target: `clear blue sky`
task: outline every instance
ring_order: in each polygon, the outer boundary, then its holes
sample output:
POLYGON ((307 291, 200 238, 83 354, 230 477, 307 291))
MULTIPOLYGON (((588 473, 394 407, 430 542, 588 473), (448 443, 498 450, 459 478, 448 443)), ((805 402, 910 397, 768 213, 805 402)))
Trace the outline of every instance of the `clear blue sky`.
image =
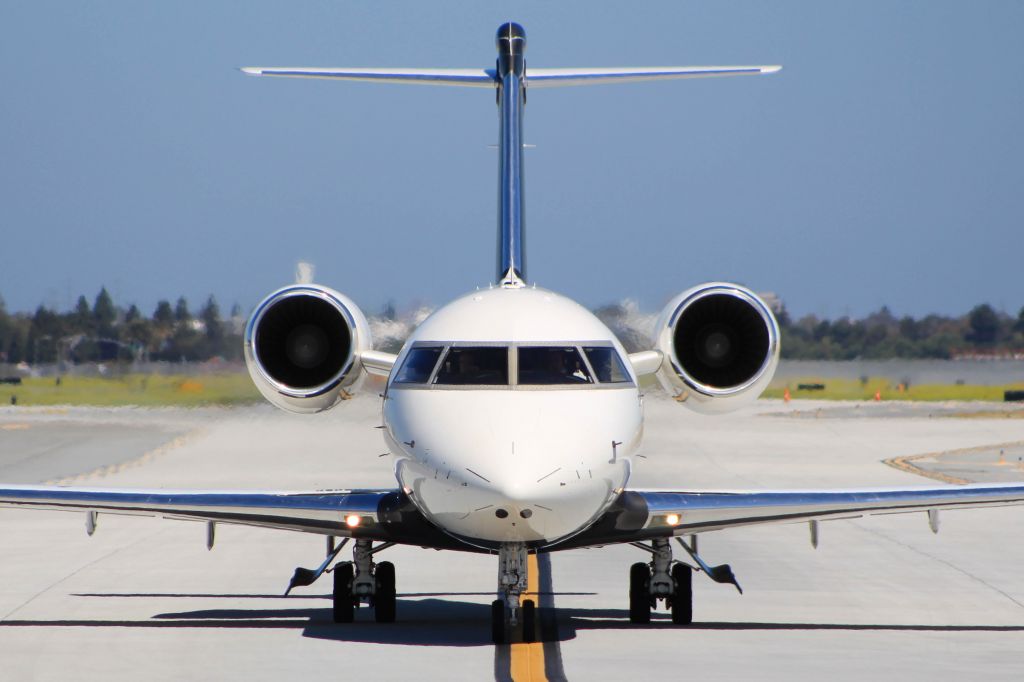
POLYGON ((497 115, 492 94, 480 90, 261 79, 239 74, 237 66, 337 66, 488 67, 494 62, 493 30, 508 18, 523 22, 529 35, 528 64, 536 67, 734 64, 783 64, 775 76, 547 90, 531 94, 526 112, 526 174, 528 263, 531 279, 591 306, 631 297, 650 310, 693 283, 721 277, 779 293, 794 314, 861 315, 887 304, 898 314, 961 313, 984 300, 1015 314, 1024 303, 1024 55, 1022 2, 805 2, 275 2, 5 2, 0 7, 0 293, 11 310, 31 310, 41 302, 61 308, 106 284, 119 304, 137 303, 149 314, 159 298, 185 294, 195 307, 212 292, 226 310, 235 301, 247 308, 272 289, 290 281, 297 259, 315 262, 318 280, 346 292, 371 313, 388 301, 441 303, 493 278, 495 234, 497 115))

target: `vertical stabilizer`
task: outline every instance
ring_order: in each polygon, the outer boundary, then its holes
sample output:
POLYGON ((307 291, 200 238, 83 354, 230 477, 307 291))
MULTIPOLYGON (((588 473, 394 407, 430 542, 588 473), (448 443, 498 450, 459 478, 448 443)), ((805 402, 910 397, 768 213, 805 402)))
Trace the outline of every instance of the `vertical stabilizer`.
POLYGON ((527 88, 543 88, 643 81, 767 74, 778 72, 780 66, 694 66, 525 69, 526 32, 520 24, 509 22, 499 27, 496 37, 498 56, 496 69, 354 68, 288 67, 243 67, 242 72, 260 76, 490 88, 496 88, 500 122, 499 139, 498 241, 496 282, 503 287, 522 287, 526 281, 523 175, 523 157, 522 122, 527 88))
POLYGON ((526 272, 524 258, 524 224, 522 116, 525 103, 525 57, 526 37, 524 29, 518 24, 510 22, 499 27, 496 38, 498 53, 497 69, 498 83, 498 103, 500 120, 498 217, 497 282, 503 286, 519 286, 526 280, 526 272))

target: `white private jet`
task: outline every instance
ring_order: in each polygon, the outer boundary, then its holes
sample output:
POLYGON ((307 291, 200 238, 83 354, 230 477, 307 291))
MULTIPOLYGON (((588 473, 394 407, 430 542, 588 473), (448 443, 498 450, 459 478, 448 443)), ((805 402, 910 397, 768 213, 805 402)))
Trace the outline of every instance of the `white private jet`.
POLYGON ((323 286, 299 283, 277 290, 255 308, 245 331, 245 356, 253 380, 267 400, 285 410, 307 414, 331 409, 357 389, 367 374, 387 376, 382 409, 383 430, 399 487, 392 489, 291 492, 138 490, 37 486, 0 486, 0 505, 85 512, 90 534, 100 513, 147 515, 207 521, 209 545, 218 522, 328 535, 328 557, 317 570, 297 569, 289 587, 308 585, 330 569, 345 544, 353 539, 353 561, 334 564, 333 615, 337 622, 351 622, 359 604, 372 606, 377 622, 392 622, 396 615, 395 568, 390 562, 374 562, 375 554, 396 544, 499 555, 498 597, 491 606, 494 642, 534 638, 537 604, 526 595, 528 554, 627 542, 651 553, 651 562, 634 564, 630 570, 629 617, 635 623, 649 623, 652 609, 662 600, 677 624, 692 622, 692 571, 704 570, 714 581, 737 584, 728 565, 709 567, 681 536, 751 524, 809 521, 814 538, 819 520, 879 513, 925 511, 934 531, 939 509, 1024 503, 1024 484, 869 490, 743 491, 631 490, 627 486, 644 427, 640 378, 654 374, 682 406, 711 414, 754 401, 771 380, 779 358, 779 328, 769 308, 750 290, 734 284, 709 282, 680 294, 665 307, 655 329, 656 348, 630 355, 600 319, 570 299, 527 284, 523 245, 522 116, 527 90, 565 85, 774 73, 778 66, 581 69, 526 69, 523 27, 507 22, 497 30, 497 68, 472 70, 402 69, 244 68, 252 75, 433 84, 487 88, 496 93, 500 119, 499 239, 496 281, 437 310, 413 332, 397 356, 373 350, 369 326, 361 310, 346 296, 323 286), (694 564, 673 560, 671 540, 675 539, 694 564))

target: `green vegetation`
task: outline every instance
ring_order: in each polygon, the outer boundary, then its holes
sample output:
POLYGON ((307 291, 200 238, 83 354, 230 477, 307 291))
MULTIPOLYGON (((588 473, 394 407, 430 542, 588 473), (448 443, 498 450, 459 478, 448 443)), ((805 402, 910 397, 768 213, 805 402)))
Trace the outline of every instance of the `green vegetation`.
POLYGON ((242 351, 241 330, 243 321, 239 307, 235 305, 228 320, 222 319, 217 301, 210 295, 197 315, 193 315, 185 298, 179 297, 174 307, 166 300, 159 301, 151 318, 146 318, 134 304, 125 309, 116 306, 104 287, 97 295, 92 306, 81 295, 72 311, 59 312, 40 305, 33 314, 8 313, 0 297, 0 363, 15 364, 25 362, 31 365, 60 363, 73 364, 96 362, 112 363, 145 360, 178 362, 187 361, 203 361, 216 357, 228 360, 240 360, 242 351))
POLYGON ((79 405, 112 406, 134 405, 151 407, 162 406, 192 407, 206 405, 230 405, 250 403, 261 399, 248 374, 242 372, 195 376, 130 374, 114 378, 76 377, 72 376, 62 377, 59 384, 54 378, 26 378, 21 385, 0 385, 0 398, 6 405, 12 396, 16 396, 18 406, 43 405, 79 405))
POLYGON ((764 393, 764 397, 782 399, 788 387, 792 399, 851 400, 874 400, 877 392, 882 400, 937 401, 983 401, 1002 402, 1005 390, 1021 390, 1024 384, 1014 384, 1002 386, 960 385, 917 385, 907 388, 883 378, 869 379, 865 382, 845 379, 825 379, 812 377, 784 382, 775 381, 764 393), (798 384, 824 384, 824 390, 799 390, 798 384))
POLYGON ((778 316, 781 332, 782 357, 786 359, 829 360, 914 358, 947 359, 968 356, 1024 356, 1024 307, 1016 318, 996 311, 987 303, 975 307, 967 314, 958 318, 930 315, 918 320, 909 316, 896 319, 886 307, 862 320, 855 320, 845 317, 835 320, 820 319, 811 314, 793 322, 783 309, 778 316))

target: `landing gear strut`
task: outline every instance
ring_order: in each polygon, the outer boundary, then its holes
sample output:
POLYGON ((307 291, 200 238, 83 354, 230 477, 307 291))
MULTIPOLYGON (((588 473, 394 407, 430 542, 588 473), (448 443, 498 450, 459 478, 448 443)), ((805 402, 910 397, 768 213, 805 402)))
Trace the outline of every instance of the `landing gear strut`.
POLYGON ((650 564, 636 563, 630 567, 629 613, 631 623, 646 624, 650 622, 652 609, 656 608, 658 600, 664 600, 666 607, 670 610, 674 624, 692 624, 692 575, 695 570, 702 571, 715 582, 734 585, 742 595, 742 590, 729 565, 708 566, 696 552, 696 535, 690 547, 680 537, 675 538, 699 568, 694 568, 685 563, 673 560, 671 543, 667 538, 654 539, 650 545, 639 542, 629 543, 652 554, 650 564))
POLYGON ((390 562, 374 563, 372 557, 376 553, 391 546, 395 543, 384 543, 374 548, 370 540, 357 539, 353 551, 353 561, 340 563, 334 567, 333 612, 334 621, 338 623, 351 623, 354 619, 355 609, 363 603, 373 606, 376 621, 382 623, 394 622, 396 613, 396 582, 394 565, 390 562))
POLYGON ((632 564, 630 572, 629 611, 631 623, 646 624, 650 623, 652 609, 656 608, 658 600, 664 600, 666 605, 671 611, 673 623, 680 624, 692 623, 692 570, 688 565, 673 561, 671 546, 668 539, 655 539, 650 546, 640 543, 632 544, 652 553, 652 560, 649 564, 641 563, 632 564))
POLYGON ((523 642, 534 642, 536 619, 536 603, 531 599, 524 599, 520 604, 520 598, 527 590, 528 552, 524 543, 502 543, 499 550, 498 591, 499 597, 491 604, 492 641, 496 644, 508 643, 511 631, 522 623, 523 642))

